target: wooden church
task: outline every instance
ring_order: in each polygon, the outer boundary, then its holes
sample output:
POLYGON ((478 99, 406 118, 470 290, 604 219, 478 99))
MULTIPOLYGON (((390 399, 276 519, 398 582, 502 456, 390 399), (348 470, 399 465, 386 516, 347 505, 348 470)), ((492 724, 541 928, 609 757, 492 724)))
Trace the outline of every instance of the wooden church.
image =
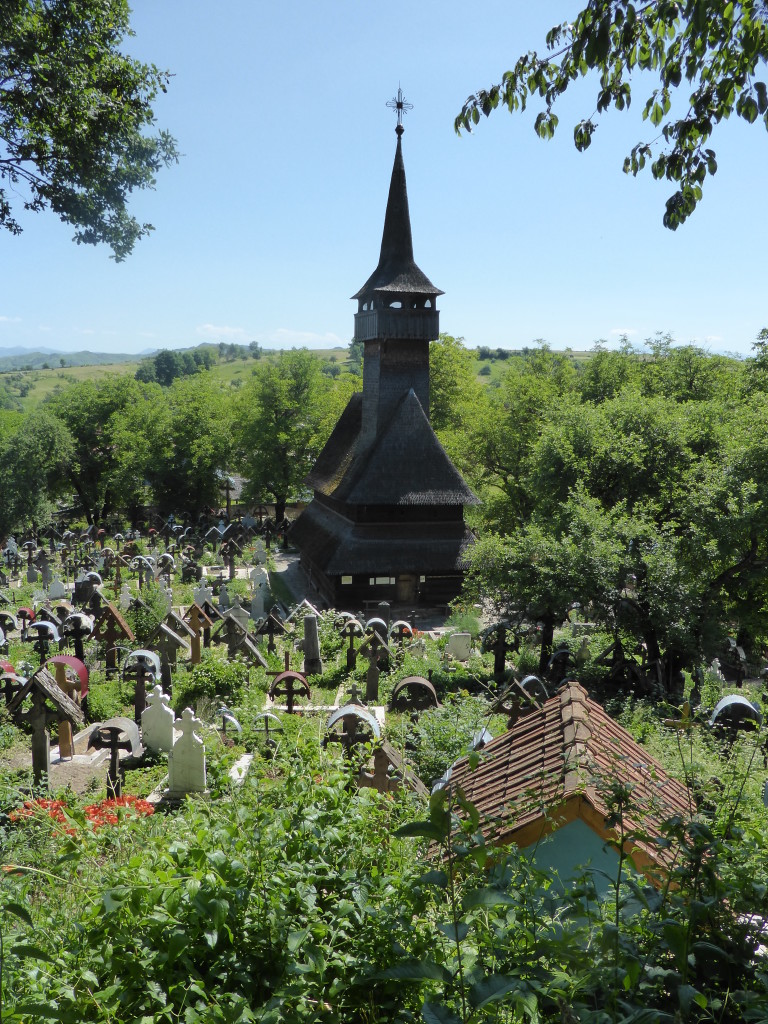
POLYGON ((464 523, 463 507, 478 501, 448 457, 429 423, 429 344, 439 336, 438 296, 443 294, 415 264, 402 147, 404 101, 399 90, 397 101, 397 141, 378 266, 353 298, 358 302, 353 339, 364 344, 363 390, 353 395, 307 479, 315 497, 294 524, 291 537, 300 550, 303 568, 328 603, 336 607, 357 606, 370 598, 417 604, 444 603, 457 595, 461 588, 463 559, 473 536, 464 523))

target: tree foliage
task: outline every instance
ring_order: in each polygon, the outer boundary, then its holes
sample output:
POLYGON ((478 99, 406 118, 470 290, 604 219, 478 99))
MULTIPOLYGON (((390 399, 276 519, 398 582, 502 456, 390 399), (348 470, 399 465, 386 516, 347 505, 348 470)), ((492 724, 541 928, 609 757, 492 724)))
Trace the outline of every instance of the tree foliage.
POLYGON ((652 340, 650 357, 632 351, 598 352, 579 370, 559 363, 554 354, 541 349, 529 358, 513 358, 499 388, 488 392, 485 405, 467 434, 465 473, 485 502, 477 526, 483 538, 472 556, 472 592, 491 598, 501 611, 515 610, 544 625, 562 622, 571 603, 579 603, 609 630, 632 634, 651 660, 664 659, 666 671, 719 653, 729 633, 756 652, 768 637, 768 515, 762 497, 768 484, 762 427, 768 398, 759 369, 760 354, 745 363, 706 354, 692 346, 674 347, 663 337, 652 340))
POLYGON ((529 100, 541 98, 543 107, 537 115, 534 128, 541 138, 551 139, 558 125, 555 103, 576 80, 593 73, 599 78, 595 109, 574 126, 574 142, 580 152, 588 148, 602 111, 628 109, 641 72, 648 72, 657 82, 646 97, 641 116, 650 124, 649 136, 635 145, 624 161, 624 172, 635 175, 649 163, 653 177, 673 182, 675 190, 666 202, 664 225, 674 230, 688 218, 701 198, 703 181, 717 170, 716 153, 708 144, 718 124, 735 113, 751 124, 760 119, 768 128, 768 88, 758 75, 768 56, 768 13, 764 0, 648 0, 589 0, 570 22, 551 28, 545 40, 550 53, 543 57, 533 50, 520 57, 499 83, 470 96, 455 121, 456 131, 468 130, 501 105, 511 112, 525 109, 529 100))
POLYGON ((72 440, 72 454, 66 465, 60 487, 66 484, 75 492, 88 523, 99 523, 117 509, 133 509, 141 502, 143 482, 137 470, 139 447, 137 434, 125 428, 132 410, 147 399, 147 393, 142 385, 128 376, 112 375, 98 381, 86 380, 53 396, 46 407, 67 429, 72 440))
POLYGON ((155 120, 151 104, 167 86, 169 74, 125 55, 119 47, 130 31, 128 2, 121 0, 6 0, 0 10, 0 201, 0 225, 17 234, 23 229, 12 208, 21 193, 24 208, 32 211, 51 210, 74 229, 77 243, 107 243, 118 261, 128 256, 137 240, 151 230, 151 225, 137 221, 126 208, 132 191, 153 187, 157 170, 177 159, 175 142, 167 132, 150 133, 155 120))
POLYGON ((276 507, 276 519, 284 518, 286 502, 301 492, 304 480, 335 422, 333 405, 326 403, 332 387, 329 377, 322 372, 320 359, 305 349, 282 353, 276 362, 260 361, 248 382, 241 388, 237 404, 238 441, 237 458, 240 469, 248 479, 247 494, 253 501, 274 500, 276 507))

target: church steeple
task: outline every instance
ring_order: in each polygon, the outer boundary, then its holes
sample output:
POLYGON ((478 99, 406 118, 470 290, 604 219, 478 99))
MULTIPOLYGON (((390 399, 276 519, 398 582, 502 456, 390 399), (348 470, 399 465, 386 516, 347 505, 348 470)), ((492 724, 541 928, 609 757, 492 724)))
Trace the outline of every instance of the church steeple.
POLYGON ((401 296, 411 298, 433 299, 444 292, 436 288, 415 262, 414 257, 406 180, 401 141, 402 125, 399 132, 386 210, 379 262, 376 269, 363 286, 352 298, 359 300, 361 311, 373 302, 380 308, 387 306, 401 296))
MULTIPOLYGON (((352 298, 359 300, 358 315, 375 310, 429 310, 434 312, 422 326, 429 333, 436 325, 435 298, 442 294, 416 264, 414 258, 406 179, 402 150, 402 115, 413 106, 406 102, 399 87, 397 97, 386 104, 397 111, 398 121, 396 128, 397 142, 386 210, 379 262, 373 273, 362 287, 352 298)), ((367 323, 358 337, 358 317, 356 317, 355 340, 364 340, 376 336, 371 331, 372 323, 367 323)), ((438 336, 434 332, 427 340, 432 340, 438 336)), ((424 337, 423 333, 417 332, 416 337, 424 337)), ((399 336, 388 331, 387 336, 399 336)), ((400 337, 411 337, 409 333, 400 337)), ((365 317, 368 322, 373 318, 365 317)), ((380 326, 391 326, 387 323, 380 326)))

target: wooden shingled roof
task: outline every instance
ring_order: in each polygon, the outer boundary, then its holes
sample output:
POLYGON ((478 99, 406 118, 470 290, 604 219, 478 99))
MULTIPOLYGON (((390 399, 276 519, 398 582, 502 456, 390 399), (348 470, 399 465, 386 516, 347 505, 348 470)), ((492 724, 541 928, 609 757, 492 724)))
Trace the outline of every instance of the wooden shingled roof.
POLYGON ((538 709, 518 720, 507 733, 490 742, 482 751, 480 764, 473 772, 466 757, 452 767, 450 786, 460 786, 482 815, 484 835, 493 842, 529 846, 548 833, 573 820, 581 819, 605 840, 613 835, 607 823, 609 812, 606 792, 613 780, 631 787, 633 809, 628 815, 627 828, 641 828, 648 839, 634 840, 628 852, 639 869, 647 871, 664 864, 668 857, 655 840, 661 838, 661 822, 676 815, 688 819, 694 810, 687 788, 666 774, 661 764, 652 757, 575 682, 568 682, 538 709))
POLYGON ((358 445, 362 406, 361 395, 353 396, 306 481, 315 490, 351 504, 406 506, 445 505, 473 505, 479 502, 451 461, 433 430, 421 404, 413 389, 409 389, 371 447, 361 452, 358 445))
POLYGON ((412 293, 421 295, 436 296, 444 293, 435 287, 414 261, 406 181, 401 141, 398 137, 385 218, 379 262, 376 269, 363 286, 352 298, 368 298, 376 292, 403 294, 412 293))
POLYGON ((309 558, 329 576, 368 573, 372 575, 408 573, 456 572, 464 569, 466 552, 475 539, 472 533, 466 526, 457 534, 452 524, 429 523, 417 524, 380 524, 374 528, 352 523, 315 499, 293 525, 291 536, 293 540, 309 558))

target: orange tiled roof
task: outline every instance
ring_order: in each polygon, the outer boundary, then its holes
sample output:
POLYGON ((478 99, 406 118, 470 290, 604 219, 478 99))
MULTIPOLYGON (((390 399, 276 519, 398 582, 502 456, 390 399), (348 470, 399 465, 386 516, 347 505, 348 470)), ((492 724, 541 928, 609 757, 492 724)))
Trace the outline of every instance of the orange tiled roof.
POLYGON ((652 757, 575 682, 568 682, 538 709, 518 720, 508 732, 489 743, 482 751, 480 765, 471 771, 467 757, 454 764, 450 779, 452 787, 459 785, 480 813, 486 838, 497 843, 513 842, 525 847, 566 822, 581 818, 605 839, 612 834, 606 820, 609 814, 605 790, 615 780, 630 787, 632 809, 627 816, 627 828, 641 827, 649 838, 632 842, 629 851, 640 869, 664 863, 667 858, 653 839, 661 837, 660 823, 673 816, 690 817, 693 807, 687 788, 667 775, 660 763, 652 757))

